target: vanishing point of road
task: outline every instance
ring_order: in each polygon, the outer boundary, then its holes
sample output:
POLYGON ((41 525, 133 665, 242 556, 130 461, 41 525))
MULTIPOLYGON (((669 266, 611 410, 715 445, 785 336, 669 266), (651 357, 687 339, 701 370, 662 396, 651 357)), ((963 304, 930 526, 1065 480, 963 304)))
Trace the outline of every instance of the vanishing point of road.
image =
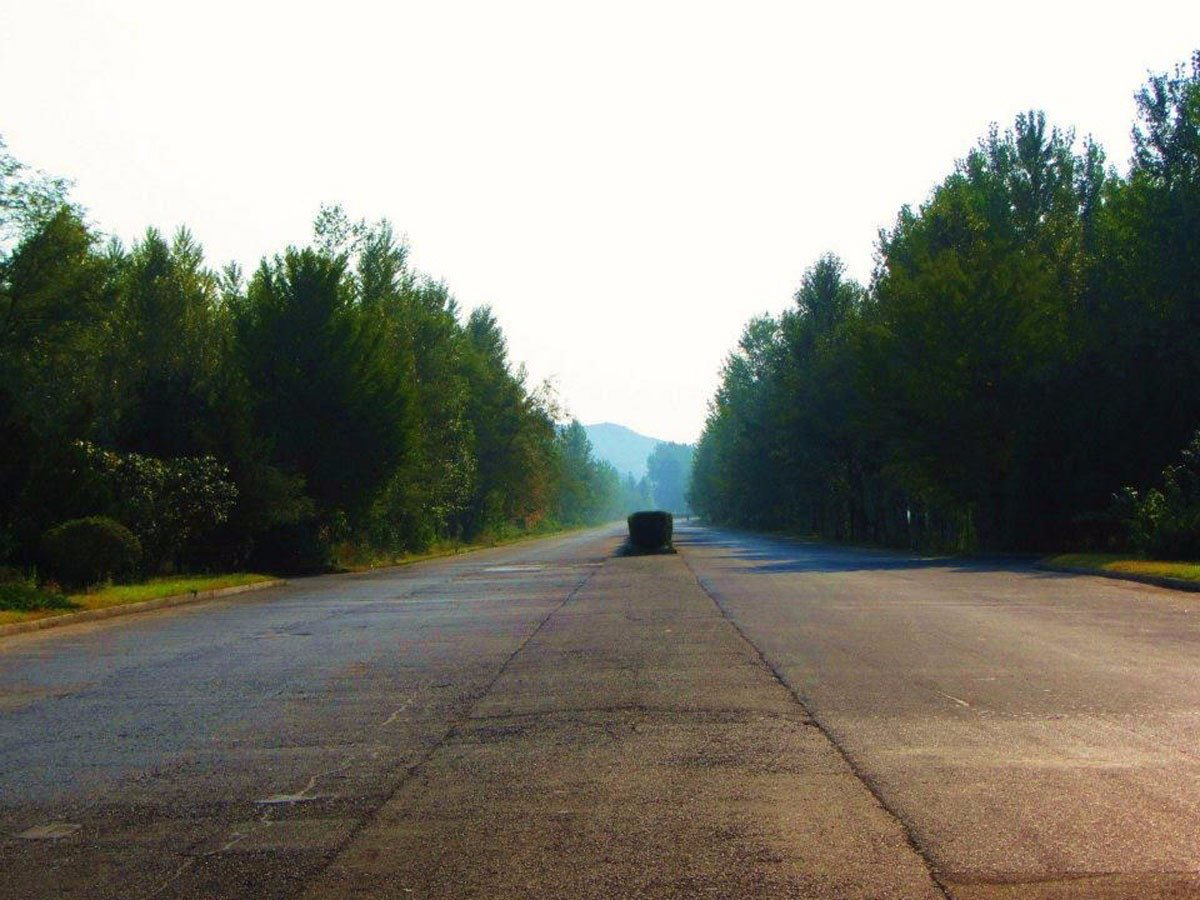
POLYGON ((355 576, 316 577, 244 597, 0 639, 0 897, 729 897, 942 897, 968 898, 1200 896, 1200 596, 1128 583, 1037 571, 1022 563, 926 559, 682 526, 675 555, 621 556, 616 526, 355 576))

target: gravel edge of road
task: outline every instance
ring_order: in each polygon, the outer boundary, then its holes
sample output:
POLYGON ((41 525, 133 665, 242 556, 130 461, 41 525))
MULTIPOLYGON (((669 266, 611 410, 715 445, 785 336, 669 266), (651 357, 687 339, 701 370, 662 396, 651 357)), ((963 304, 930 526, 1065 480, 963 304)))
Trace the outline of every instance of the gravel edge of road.
POLYGON ((74 624, 129 615, 209 600, 286 585, 287 581, 282 578, 248 584, 199 591, 91 610, 87 610, 23 622, 0 625, 0 638, 74 624))

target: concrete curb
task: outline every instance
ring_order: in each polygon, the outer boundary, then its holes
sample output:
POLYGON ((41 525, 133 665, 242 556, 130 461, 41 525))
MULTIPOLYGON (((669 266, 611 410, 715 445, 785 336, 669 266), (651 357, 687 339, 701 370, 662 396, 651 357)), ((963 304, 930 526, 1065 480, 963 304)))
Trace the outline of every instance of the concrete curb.
POLYGON ((1200 593, 1200 582, 1197 582, 1165 576, 1145 575, 1134 573, 1125 573, 1099 569, 1059 566, 1042 563, 1035 563, 1035 568, 1040 570, 1081 575, 1087 575, 1146 584, 1154 586, 1194 593, 1200 593))
POLYGON ((187 593, 133 603, 42 618, 29 621, 0 625, 0 637, 32 632, 84 622, 111 618, 188 604, 271 588, 287 584, 286 580, 277 579, 267 581, 187 593))

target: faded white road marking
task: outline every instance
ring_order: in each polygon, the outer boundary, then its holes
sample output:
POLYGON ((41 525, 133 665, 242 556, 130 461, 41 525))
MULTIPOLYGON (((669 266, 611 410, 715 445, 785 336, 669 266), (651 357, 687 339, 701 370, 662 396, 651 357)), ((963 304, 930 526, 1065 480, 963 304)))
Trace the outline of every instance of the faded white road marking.
POLYGON ((312 776, 307 784, 300 792, 293 794, 279 794, 273 795, 267 798, 255 801, 256 804, 263 805, 270 805, 294 803, 308 801, 316 798, 308 795, 308 793, 315 785, 317 781, 322 775, 331 773, 322 773, 317 775, 312 776))
POLYGON ((17 837, 28 840, 57 840, 74 834, 81 829, 81 825, 69 823, 49 823, 32 827, 18 834, 17 837))
POLYGON ((966 701, 939 690, 935 689, 935 693, 963 707, 969 708, 970 704, 966 701))
POLYGON ((397 719, 408 707, 412 705, 413 701, 411 698, 406 701, 386 719, 381 723, 381 727, 389 725, 397 719))
MULTIPOLYGON (((276 794, 264 799, 253 801, 259 805, 276 805, 303 802, 319 799, 327 795, 313 795, 309 793, 320 779, 346 771, 353 765, 355 758, 352 754, 342 764, 333 768, 313 775, 302 790, 293 794, 276 794)), ((372 758, 376 758, 377 750, 370 753, 372 758)))

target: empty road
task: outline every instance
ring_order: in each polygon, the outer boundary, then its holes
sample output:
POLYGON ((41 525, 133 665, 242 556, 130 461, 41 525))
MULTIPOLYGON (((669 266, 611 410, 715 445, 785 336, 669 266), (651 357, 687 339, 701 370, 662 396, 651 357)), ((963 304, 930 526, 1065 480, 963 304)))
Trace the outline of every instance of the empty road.
POLYGON ((0 897, 163 897, 1107 897, 1200 896, 1200 596, 1105 579, 1040 572, 1022 564, 933 560, 682 526, 673 555, 619 556, 623 530, 614 526, 362 575, 313 578, 245 597, 0 639, 0 897))

